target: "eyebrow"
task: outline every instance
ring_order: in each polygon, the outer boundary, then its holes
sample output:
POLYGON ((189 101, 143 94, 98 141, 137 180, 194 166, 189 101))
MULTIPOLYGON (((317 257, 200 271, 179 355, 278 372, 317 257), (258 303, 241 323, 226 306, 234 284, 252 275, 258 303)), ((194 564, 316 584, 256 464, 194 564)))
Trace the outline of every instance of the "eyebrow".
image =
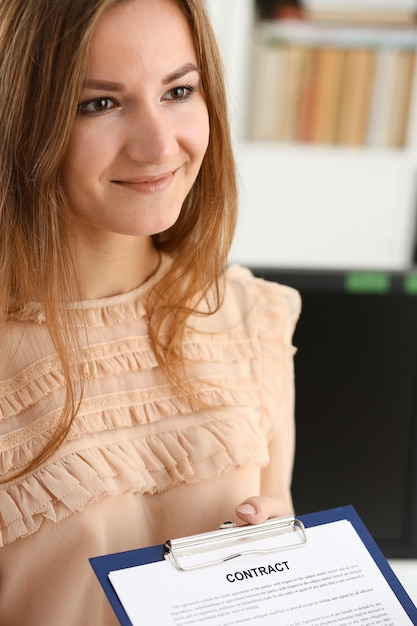
POLYGON ((92 79, 87 79, 83 82, 82 87, 83 89, 87 88, 102 91, 100 90, 112 92, 117 91, 123 91, 124 87, 122 83, 115 82, 96 79, 90 78, 92 79))
POLYGON ((163 84, 167 84, 173 81, 181 78, 187 74, 194 71, 201 75, 201 70, 193 63, 186 63, 175 71, 170 74, 163 80, 163 84))
MULTIPOLYGON (((101 91, 114 92, 119 92, 124 90, 124 86, 122 83, 91 78, 87 78, 83 83, 82 87, 85 88, 101 91)), ((162 82, 166 85, 181 78, 187 74, 194 71, 200 74, 201 72, 199 68, 193 63, 187 63, 165 77, 162 82)))

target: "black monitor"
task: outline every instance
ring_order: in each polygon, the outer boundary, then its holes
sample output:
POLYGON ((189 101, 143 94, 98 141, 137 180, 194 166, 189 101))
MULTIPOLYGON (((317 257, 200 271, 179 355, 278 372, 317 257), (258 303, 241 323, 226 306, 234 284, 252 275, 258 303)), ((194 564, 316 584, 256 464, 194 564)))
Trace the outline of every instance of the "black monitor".
POLYGON ((267 279, 296 287, 302 294, 304 308, 293 339, 298 351, 295 358, 297 446, 293 482, 293 495, 296 512, 300 514, 350 504, 354 506, 387 558, 417 558, 417 275, 410 273, 317 271, 283 271, 272 269, 254 268, 254 273, 267 279))

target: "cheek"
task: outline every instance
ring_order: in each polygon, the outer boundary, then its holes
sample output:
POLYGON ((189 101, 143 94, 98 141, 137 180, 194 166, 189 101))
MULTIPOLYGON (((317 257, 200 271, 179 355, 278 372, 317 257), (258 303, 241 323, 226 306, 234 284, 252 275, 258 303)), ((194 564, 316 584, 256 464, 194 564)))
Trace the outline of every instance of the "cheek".
POLYGON ((194 156, 201 164, 207 149, 209 142, 210 130, 208 113, 207 110, 196 118, 193 125, 188 127, 188 132, 189 142, 194 156))
POLYGON ((103 133, 95 132, 88 132, 83 128, 77 128, 77 125, 73 131, 64 161, 63 168, 63 179, 65 184, 80 184, 79 176, 84 177, 89 174, 99 174, 105 166, 108 157, 110 141, 105 143, 103 133), (73 180, 76 175, 79 180, 73 180))

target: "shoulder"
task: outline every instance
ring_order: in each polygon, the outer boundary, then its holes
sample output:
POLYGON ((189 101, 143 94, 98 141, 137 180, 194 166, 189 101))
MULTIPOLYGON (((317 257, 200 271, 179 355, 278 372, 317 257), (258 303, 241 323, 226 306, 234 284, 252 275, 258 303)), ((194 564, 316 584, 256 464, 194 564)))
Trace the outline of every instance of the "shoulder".
POLYGON ((227 269, 225 302, 235 299, 237 304, 244 310, 249 310, 254 307, 258 309, 272 309, 277 314, 292 318, 297 319, 301 310, 301 300, 299 292, 291 287, 257 277, 247 268, 237 265, 232 265, 227 269))
POLYGON ((193 316, 189 323, 196 329, 206 332, 221 332, 239 328, 245 332, 258 334, 274 335, 281 338, 289 336, 293 331, 301 309, 301 300, 297 291, 290 287, 255 277, 250 270, 238 265, 232 265, 226 269, 223 295, 220 307, 215 307, 215 312, 208 315, 193 316))

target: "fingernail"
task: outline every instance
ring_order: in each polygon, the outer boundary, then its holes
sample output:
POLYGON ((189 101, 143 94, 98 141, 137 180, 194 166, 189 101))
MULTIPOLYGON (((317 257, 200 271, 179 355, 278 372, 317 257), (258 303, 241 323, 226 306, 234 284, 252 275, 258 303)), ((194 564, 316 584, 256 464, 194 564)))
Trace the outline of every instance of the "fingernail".
POLYGON ((237 507, 237 511, 242 514, 248 514, 253 515, 257 513, 257 512, 254 506, 250 504, 243 504, 237 507))

